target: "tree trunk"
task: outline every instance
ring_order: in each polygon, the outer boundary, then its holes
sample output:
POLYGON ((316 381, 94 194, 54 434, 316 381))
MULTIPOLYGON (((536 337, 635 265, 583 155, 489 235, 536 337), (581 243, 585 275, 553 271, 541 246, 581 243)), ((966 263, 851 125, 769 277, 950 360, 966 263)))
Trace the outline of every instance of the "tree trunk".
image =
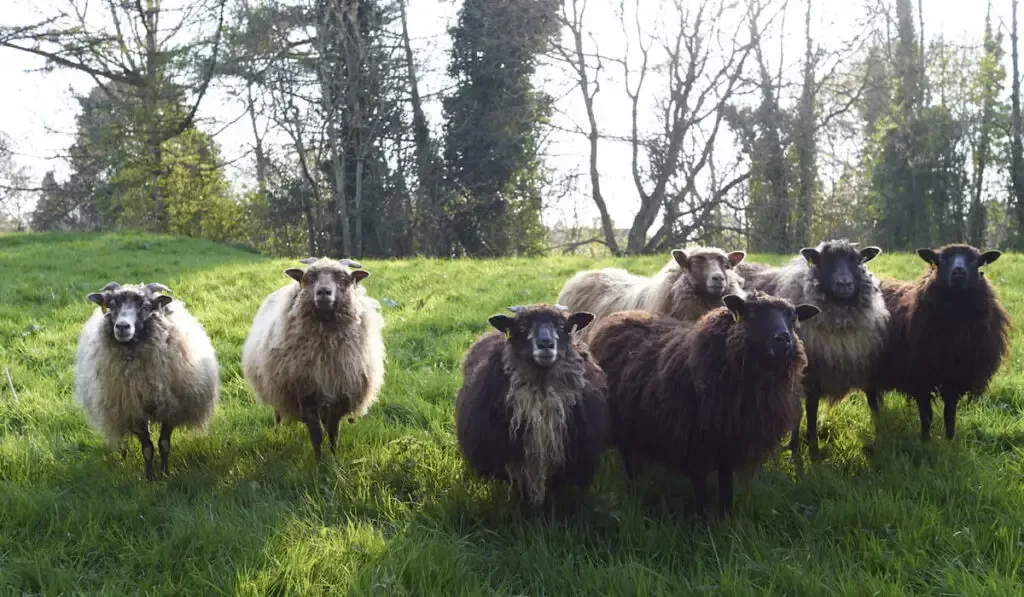
POLYGON ((1020 80, 1018 38, 1017 0, 1013 0, 1012 5, 1011 44, 1012 79, 1011 96, 1011 182, 1015 201, 1014 210, 1016 225, 1012 241, 1016 249, 1024 248, 1024 146, 1022 146, 1022 121, 1020 97, 1020 80))
POLYGON ((163 134, 159 120, 159 86, 161 82, 158 48, 156 38, 159 22, 159 4, 157 0, 147 0, 142 16, 145 32, 146 65, 145 78, 145 100, 144 115, 149 121, 147 138, 150 152, 152 185, 151 191, 152 209, 152 231, 158 233, 167 231, 163 221, 164 217, 163 201, 160 187, 162 167, 162 148, 163 134))
POLYGON ((815 131, 816 117, 815 94, 815 68, 813 46, 811 35, 811 18, 812 0, 807 0, 807 7, 805 21, 806 47, 802 95, 799 110, 799 127, 796 140, 798 153, 799 185, 798 205, 793 233, 793 244, 798 248, 812 245, 811 227, 816 186, 816 146, 815 131))
POLYGON ((363 180, 364 162, 366 161, 361 157, 356 157, 355 183, 354 200, 354 256, 359 257, 363 256, 363 220, 362 216, 363 180))

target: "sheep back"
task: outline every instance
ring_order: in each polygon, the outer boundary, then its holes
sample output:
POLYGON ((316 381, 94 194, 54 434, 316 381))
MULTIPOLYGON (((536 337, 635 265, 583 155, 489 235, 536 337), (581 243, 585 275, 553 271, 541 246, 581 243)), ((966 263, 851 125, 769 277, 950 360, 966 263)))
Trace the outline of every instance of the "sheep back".
POLYGON ((363 416, 377 399, 384 378, 385 350, 382 334, 383 322, 378 301, 369 296, 361 286, 352 289, 354 305, 352 317, 333 322, 323 322, 311 317, 298 303, 299 283, 293 282, 270 294, 260 306, 243 348, 242 361, 244 375, 253 387, 258 401, 273 407, 283 423, 301 419, 301 399, 316 394, 319 407, 330 410, 341 408, 342 414, 363 416))
POLYGON ((464 380, 455 400, 456 434, 460 450, 470 467, 483 478, 509 481, 535 503, 541 503, 548 493, 567 482, 584 488, 590 484, 598 466, 607 436, 608 416, 604 374, 579 344, 543 376, 519 363, 500 332, 492 332, 477 340, 467 353, 462 365, 464 380))
POLYGON ((105 436, 108 443, 115 444, 127 433, 146 426, 152 420, 178 426, 206 429, 219 397, 219 374, 215 351, 203 327, 179 301, 173 301, 151 317, 149 337, 144 341, 130 345, 121 344, 110 337, 103 312, 98 307, 87 321, 79 338, 75 361, 76 400, 83 407, 90 425, 105 436))

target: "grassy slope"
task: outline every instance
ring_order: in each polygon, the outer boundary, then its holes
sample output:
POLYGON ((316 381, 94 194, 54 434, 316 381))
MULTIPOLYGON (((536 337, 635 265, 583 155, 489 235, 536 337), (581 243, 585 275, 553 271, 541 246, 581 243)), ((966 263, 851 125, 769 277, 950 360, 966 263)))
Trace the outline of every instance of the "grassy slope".
MULTIPOLYGON (((370 294, 400 301, 398 308, 385 308, 389 365, 382 400, 365 419, 343 427, 338 457, 316 471, 304 428, 273 428, 270 410, 256 405, 240 373, 240 348, 261 298, 285 282, 282 270, 293 264, 197 241, 127 236, 0 236, 0 367, 9 368, 18 399, 0 376, 0 594, 48 593, 299 595, 312 593, 399 594, 673 594, 788 595, 1009 594, 1018 589, 1024 557, 1024 455, 1022 335, 1013 336, 1013 355, 983 401, 962 406, 957 440, 941 441, 941 416, 928 447, 917 442, 916 410, 891 396, 877 439, 860 395, 822 414, 821 435, 827 458, 798 476, 785 453, 739 484, 735 518, 709 526, 686 515, 693 500, 688 483, 652 469, 628 485, 613 452, 609 454, 579 515, 552 521, 507 501, 505 492, 466 477, 454 442, 451 403, 460 381, 457 364, 473 337, 485 330, 487 316, 510 304, 554 300, 566 276, 596 263, 581 259, 366 262, 370 294), (110 281, 164 281, 206 325, 220 356, 223 392, 209 435, 177 434, 169 478, 146 484, 136 443, 124 463, 88 428, 73 402, 72 361, 77 335, 91 308, 83 295, 110 281)), ((988 272, 1017 321, 1024 312, 1024 256, 1007 255, 988 272)), ((922 271, 916 256, 881 256, 873 266, 879 273, 910 277, 922 271)), ((654 272, 662 258, 624 260, 637 272, 654 272)))

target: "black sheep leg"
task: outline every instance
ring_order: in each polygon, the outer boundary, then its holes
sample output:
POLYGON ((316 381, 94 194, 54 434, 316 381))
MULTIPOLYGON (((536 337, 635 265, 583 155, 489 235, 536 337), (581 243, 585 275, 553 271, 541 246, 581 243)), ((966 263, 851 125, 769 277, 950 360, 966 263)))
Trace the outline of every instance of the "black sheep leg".
POLYGON ((921 441, 925 442, 929 439, 932 416, 932 408, 930 396, 919 396, 916 398, 918 406, 921 431, 921 441))
POLYGON ((867 398, 868 405, 872 414, 872 418, 877 420, 877 416, 879 415, 883 402, 883 397, 882 392, 876 389, 869 389, 865 391, 867 398))
POLYGON ((818 451, 817 422, 817 417, 819 398, 818 394, 808 394, 806 398, 807 437, 809 452, 812 456, 816 455, 818 451))
POLYGON ((707 475, 702 473, 692 476, 691 478, 693 485, 696 503, 696 511, 698 515, 702 515, 705 513, 706 505, 708 500, 707 481, 707 475))
POLYGON ((734 472, 732 463, 728 459, 724 459, 720 462, 718 470, 719 490, 719 506, 720 510, 723 514, 728 515, 732 513, 734 497, 734 472))
POLYGON ((634 477, 634 467, 632 458, 628 451, 624 448, 620 448, 620 453, 623 464, 627 477, 632 480, 634 477))
POLYGON ((132 431, 138 437, 141 447, 145 465, 145 472, 147 480, 151 481, 156 480, 153 469, 154 447, 150 437, 148 423, 144 423, 132 431))
POLYGON ((340 422, 342 418, 342 409, 337 407, 330 411, 327 418, 326 423, 329 445, 332 454, 336 454, 337 442, 339 430, 340 422))
POLYGON ((944 403, 944 419, 946 438, 950 440, 954 438, 956 425, 957 407, 960 396, 955 393, 944 393, 942 395, 944 403))
POLYGON ((158 442, 161 464, 161 472, 166 475, 168 472, 168 463, 171 446, 171 437, 174 427, 174 426, 166 422, 161 425, 160 436, 158 442))
POLYGON ((322 453, 321 449, 323 437, 323 431, 319 415, 319 411, 315 394, 307 397, 303 400, 301 417, 308 429, 315 457, 317 461, 321 461, 322 453))

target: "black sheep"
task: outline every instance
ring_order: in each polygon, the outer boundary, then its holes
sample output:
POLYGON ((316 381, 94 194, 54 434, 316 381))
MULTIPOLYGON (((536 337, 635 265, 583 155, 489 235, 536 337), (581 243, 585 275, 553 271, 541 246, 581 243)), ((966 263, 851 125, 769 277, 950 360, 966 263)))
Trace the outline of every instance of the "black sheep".
POLYGON ((455 410, 457 439, 463 455, 473 469, 484 478, 508 481, 534 503, 547 502, 549 495, 566 483, 584 488, 589 487, 605 446, 608 423, 608 410, 605 377, 584 347, 572 339, 573 328, 582 329, 592 321, 593 315, 583 312, 570 314, 561 306, 535 305, 509 308, 516 316, 494 315, 488 320, 498 330, 482 337, 469 349, 462 365, 464 382, 456 398, 455 410))
POLYGON ((881 290, 890 314, 889 333, 873 387, 868 392, 868 403, 874 415, 880 410, 883 391, 896 390, 917 401, 923 441, 928 439, 932 417, 931 396, 937 392, 944 401, 944 421, 947 440, 954 438, 957 403, 964 394, 981 395, 1007 354, 1010 320, 980 268, 997 260, 1001 253, 997 251, 979 252, 976 248, 963 244, 951 244, 937 250, 918 249, 919 256, 931 266, 929 272, 915 281, 883 280, 881 290))

